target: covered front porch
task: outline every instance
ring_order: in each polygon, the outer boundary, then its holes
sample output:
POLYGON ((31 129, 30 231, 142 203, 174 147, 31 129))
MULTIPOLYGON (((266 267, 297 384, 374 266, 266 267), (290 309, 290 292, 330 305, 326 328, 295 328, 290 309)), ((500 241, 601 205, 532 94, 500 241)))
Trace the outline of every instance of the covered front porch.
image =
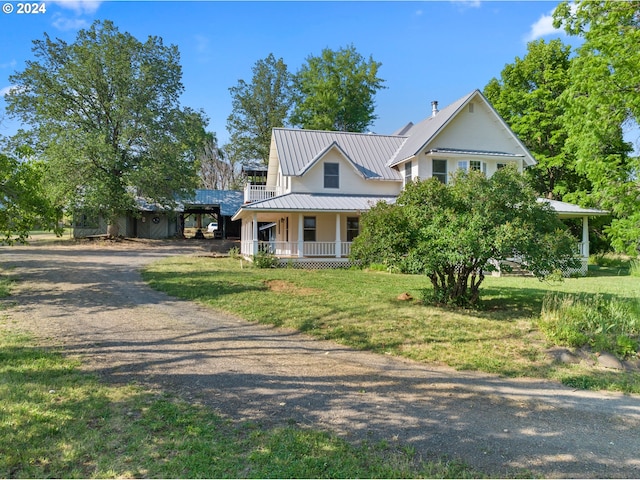
POLYGON ((347 262, 351 249, 352 241, 359 232, 359 214, 338 212, 330 213, 315 212, 295 213, 284 212, 278 213, 263 213, 253 212, 250 219, 243 219, 242 230, 241 254, 247 258, 251 258, 260 252, 267 252, 274 255, 283 260, 321 259, 341 263, 347 262))

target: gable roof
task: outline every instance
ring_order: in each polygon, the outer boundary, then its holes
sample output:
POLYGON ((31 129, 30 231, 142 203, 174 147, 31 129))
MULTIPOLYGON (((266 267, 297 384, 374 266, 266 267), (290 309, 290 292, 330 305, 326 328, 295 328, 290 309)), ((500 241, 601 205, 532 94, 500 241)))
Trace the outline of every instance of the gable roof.
MULTIPOLYGON (((365 179, 398 181, 402 179, 400 172, 394 167, 420 153, 457 115, 472 100, 478 99, 485 104, 505 130, 521 148, 522 153, 502 152, 485 152, 473 151, 474 154, 522 158, 529 165, 537 163, 530 152, 508 126, 481 92, 477 89, 442 109, 435 116, 431 116, 416 124, 410 122, 390 135, 368 134, 359 133, 278 128, 273 129, 273 138, 282 174, 286 176, 301 176, 333 148, 337 148, 343 155, 365 179)), ((468 153, 472 153, 469 149, 464 151, 468 153)))
POLYGON ((282 174, 288 176, 300 176, 314 163, 335 145, 339 146, 340 150, 365 179, 388 180, 396 181, 401 179, 400 173, 387 167, 387 163, 407 137, 399 136, 327 131, 274 128, 273 135, 282 174))
POLYGON ((537 163, 525 146, 504 121, 482 93, 477 89, 447 106, 435 115, 427 118, 417 124, 403 130, 407 138, 403 145, 389 161, 388 166, 393 167, 414 156, 421 152, 456 116, 468 103, 475 99, 479 99, 486 105, 503 127, 522 149, 523 154, 516 154, 505 152, 475 152, 479 154, 510 156, 524 158, 526 164, 531 165, 537 163))

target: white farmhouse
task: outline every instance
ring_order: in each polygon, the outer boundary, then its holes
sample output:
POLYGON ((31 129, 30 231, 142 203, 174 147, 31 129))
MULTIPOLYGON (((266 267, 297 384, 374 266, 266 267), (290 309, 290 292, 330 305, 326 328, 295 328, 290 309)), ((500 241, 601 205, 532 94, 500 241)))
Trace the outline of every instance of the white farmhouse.
MULTIPOLYGON (((391 135, 384 135, 277 128, 273 130, 266 182, 262 185, 248 184, 245 190, 245 203, 234 215, 233 220, 241 220, 241 253, 249 258, 261 250, 267 250, 288 263, 316 268, 348 265, 351 242, 360 232, 360 215, 378 201, 394 202, 407 181, 435 177, 446 184, 457 169, 479 170, 490 176, 503 166, 514 164, 520 172, 537 162, 478 89, 441 110, 433 101, 431 115, 416 125, 410 123, 391 135)), ((576 251, 583 259, 584 273, 589 252, 588 241, 588 217, 607 213, 597 210, 590 210, 562 202, 550 201, 561 218, 583 217, 583 237, 576 251)))

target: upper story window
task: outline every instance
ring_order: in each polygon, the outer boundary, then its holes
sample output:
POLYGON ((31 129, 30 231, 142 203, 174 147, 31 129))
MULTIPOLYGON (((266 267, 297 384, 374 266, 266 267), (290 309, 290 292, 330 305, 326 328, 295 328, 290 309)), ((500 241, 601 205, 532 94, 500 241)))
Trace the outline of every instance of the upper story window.
POLYGON ((339 188, 339 164, 326 162, 324 165, 324 188, 339 188))
POLYGON ((412 162, 410 161, 405 163, 404 168, 404 181, 405 185, 406 185, 412 181, 412 162))
POLYGON ((447 182, 447 160, 433 159, 432 162, 432 176, 436 178, 445 185, 447 182))
POLYGON ((479 161, 475 160, 463 160, 458 162, 458 168, 463 170, 467 172, 471 170, 480 171, 486 175, 487 171, 487 166, 486 162, 479 161))

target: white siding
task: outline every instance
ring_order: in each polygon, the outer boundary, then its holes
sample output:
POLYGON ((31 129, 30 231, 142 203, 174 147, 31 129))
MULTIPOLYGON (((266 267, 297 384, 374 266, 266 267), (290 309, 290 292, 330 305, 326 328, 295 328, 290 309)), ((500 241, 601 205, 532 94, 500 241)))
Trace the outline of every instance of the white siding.
POLYGON ((427 150, 442 148, 451 148, 522 154, 524 153, 520 145, 495 117, 484 103, 474 102, 473 114, 469 112, 469 106, 465 107, 457 116, 453 118, 447 127, 435 137, 433 141, 427 146, 427 150))
POLYGON ((290 191, 296 193, 314 193, 337 194, 366 195, 396 195, 400 192, 401 186, 401 182, 370 180, 365 180, 361 174, 356 170, 349 160, 345 159, 343 155, 336 149, 331 149, 324 157, 320 159, 301 177, 291 177, 291 187, 290 191), (339 188, 324 188, 324 163, 339 163, 339 188))

